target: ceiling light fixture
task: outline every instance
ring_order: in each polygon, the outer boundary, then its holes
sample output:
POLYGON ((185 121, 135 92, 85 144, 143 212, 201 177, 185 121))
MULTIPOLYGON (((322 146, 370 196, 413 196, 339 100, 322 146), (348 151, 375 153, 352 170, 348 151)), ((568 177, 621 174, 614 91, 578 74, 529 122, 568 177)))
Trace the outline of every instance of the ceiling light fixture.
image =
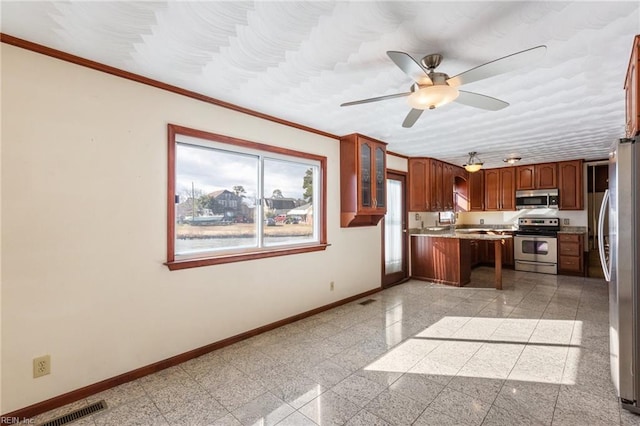
POLYGON ((520 161, 521 159, 521 157, 507 157, 509 158, 504 158, 503 161, 507 163, 512 165, 520 161))
POLYGON ((469 152, 469 158, 466 165, 465 163, 463 166, 467 172, 473 173, 478 171, 482 168, 483 164, 483 163, 477 156, 477 152, 469 152))
POLYGON ((434 109, 454 101, 459 95, 458 89, 444 83, 442 84, 436 84, 429 86, 423 86, 421 87, 416 84, 412 87, 412 92, 408 98, 408 103, 412 108, 421 110, 430 109, 434 109))

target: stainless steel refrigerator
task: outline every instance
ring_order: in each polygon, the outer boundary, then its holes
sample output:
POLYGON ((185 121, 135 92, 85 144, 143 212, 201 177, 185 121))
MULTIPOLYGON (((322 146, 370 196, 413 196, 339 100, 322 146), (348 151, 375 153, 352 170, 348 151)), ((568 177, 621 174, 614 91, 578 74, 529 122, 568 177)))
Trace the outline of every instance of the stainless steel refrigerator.
POLYGON ((604 228, 606 214, 608 217, 608 233, 603 229, 599 230, 599 246, 605 277, 609 283, 609 299, 611 376, 622 405, 626 409, 639 413, 640 376, 639 372, 640 352, 638 348, 640 341, 639 292, 640 244, 640 136, 633 139, 621 139, 611 150, 609 162, 609 188, 601 207, 598 227, 604 228))

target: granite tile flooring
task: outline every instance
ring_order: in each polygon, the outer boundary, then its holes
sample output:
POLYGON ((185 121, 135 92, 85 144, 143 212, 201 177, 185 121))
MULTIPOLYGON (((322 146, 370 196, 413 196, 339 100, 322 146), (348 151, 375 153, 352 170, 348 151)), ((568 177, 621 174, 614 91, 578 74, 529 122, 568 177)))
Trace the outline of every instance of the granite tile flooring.
POLYGON ((504 270, 504 291, 493 290, 493 268, 477 268, 473 273, 471 286, 456 288, 413 280, 370 296, 376 301, 362 306, 356 301, 288 325, 36 417, 36 425, 103 398, 109 409, 73 423, 77 425, 369 425, 640 425, 640 417, 620 408, 610 380, 608 346, 608 299, 606 283, 599 279, 545 275, 504 270))

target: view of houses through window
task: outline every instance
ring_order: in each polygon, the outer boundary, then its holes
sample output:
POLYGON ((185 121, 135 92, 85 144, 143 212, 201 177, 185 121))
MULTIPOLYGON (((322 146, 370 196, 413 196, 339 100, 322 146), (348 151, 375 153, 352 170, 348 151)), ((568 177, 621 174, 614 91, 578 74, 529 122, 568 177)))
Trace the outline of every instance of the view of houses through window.
POLYGON ((176 135, 175 155, 175 256, 190 257, 211 254, 223 254, 264 249, 274 246, 294 245, 319 242, 318 207, 313 195, 319 192, 320 166, 318 161, 195 138, 176 135))

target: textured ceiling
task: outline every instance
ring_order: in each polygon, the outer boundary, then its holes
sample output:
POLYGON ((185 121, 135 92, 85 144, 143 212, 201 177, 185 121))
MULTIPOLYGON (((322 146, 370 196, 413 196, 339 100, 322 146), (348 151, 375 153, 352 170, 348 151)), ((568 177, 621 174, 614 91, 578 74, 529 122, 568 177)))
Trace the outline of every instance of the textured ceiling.
POLYGON ((477 151, 487 167, 500 167, 505 156, 522 156, 522 164, 580 158, 589 160, 606 158, 610 144, 624 135, 624 79, 634 36, 640 32, 640 2, 514 2, 302 2, 13 2, 1 1, 1 32, 181 87, 231 103, 338 135, 358 132, 389 142, 389 150, 410 156, 429 156, 462 165, 471 151, 477 151), (486 111, 454 103, 426 112, 410 130, 400 126, 410 108, 405 97, 341 108, 343 102, 408 91, 412 81, 385 55, 388 50, 405 51, 418 60, 431 52, 445 56, 438 70, 453 76, 475 66, 540 44, 548 47, 543 59, 518 70, 465 85, 461 88, 508 101, 511 106, 499 111, 486 111))

